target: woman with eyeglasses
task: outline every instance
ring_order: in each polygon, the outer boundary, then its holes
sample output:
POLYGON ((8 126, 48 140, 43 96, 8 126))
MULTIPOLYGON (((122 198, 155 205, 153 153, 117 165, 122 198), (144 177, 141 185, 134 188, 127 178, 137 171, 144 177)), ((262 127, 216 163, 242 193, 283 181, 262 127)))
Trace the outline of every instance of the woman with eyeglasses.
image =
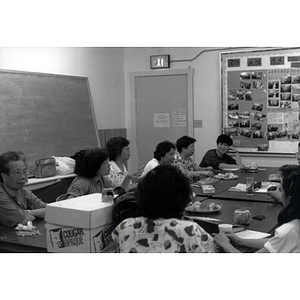
POLYGON ((20 151, 9 151, 0 155, 0 227, 11 227, 19 224, 27 225, 27 221, 33 221, 37 218, 44 218, 46 204, 42 201, 29 190, 23 189, 28 180, 28 171, 24 154, 20 151))
POLYGON ((239 246, 243 246, 258 249, 260 249, 256 252, 284 253, 300 253, 300 166, 296 165, 285 165, 280 168, 282 178, 281 179, 281 198, 284 209, 278 214, 278 226, 273 237, 265 239, 259 239, 253 240, 240 238, 234 234, 230 234, 226 235, 222 232, 215 237, 215 241, 218 246, 222 247, 225 252, 239 252, 230 242, 230 241, 239 246))

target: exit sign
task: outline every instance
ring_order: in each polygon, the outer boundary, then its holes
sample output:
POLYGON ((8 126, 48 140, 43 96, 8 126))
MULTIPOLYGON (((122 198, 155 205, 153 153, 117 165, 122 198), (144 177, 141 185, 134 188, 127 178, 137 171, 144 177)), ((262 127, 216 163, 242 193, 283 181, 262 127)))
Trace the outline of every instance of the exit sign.
POLYGON ((170 55, 153 55, 155 56, 150 56, 150 68, 153 69, 169 68, 170 66, 170 55))

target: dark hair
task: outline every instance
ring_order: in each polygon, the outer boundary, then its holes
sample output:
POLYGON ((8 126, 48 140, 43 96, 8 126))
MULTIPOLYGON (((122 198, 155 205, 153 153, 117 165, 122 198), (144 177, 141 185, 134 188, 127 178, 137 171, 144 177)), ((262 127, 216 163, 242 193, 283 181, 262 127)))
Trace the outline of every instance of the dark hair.
MULTIPOLYGON (((8 176, 10 173, 10 169, 8 165, 9 162, 12 161, 20 161, 20 160, 24 162, 27 167, 25 157, 23 152, 19 151, 8 151, 6 152, 1 154, 0 159, 0 174, 3 173, 7 174, 8 176)), ((0 182, 3 182, 3 179, 1 175, 0 178, 0 182)))
POLYGON ((218 144, 221 143, 225 143, 229 145, 230 146, 232 146, 233 142, 233 141, 229 136, 225 134, 221 134, 217 139, 216 143, 218 144))
POLYGON ((103 149, 96 148, 92 149, 88 149, 83 152, 81 152, 81 156, 77 159, 74 172, 78 175, 84 177, 91 178, 96 176, 99 169, 103 163, 104 161, 108 159, 108 154, 106 149, 103 149))
POLYGON ((159 161, 163 157, 173 148, 175 151, 175 146, 172 142, 166 141, 164 141, 160 143, 156 146, 156 149, 154 153, 154 158, 158 160, 159 161))
POLYGON ((130 143, 126 138, 122 137, 113 137, 115 138, 111 138, 107 143, 106 147, 109 154, 109 159, 113 161, 115 161, 117 157, 121 155, 123 148, 129 145, 130 143))
POLYGON ((284 191, 286 195, 290 197, 290 202, 287 207, 282 210, 278 216, 278 224, 279 226, 290 221, 294 219, 300 219, 300 165, 285 165, 280 168, 282 179, 282 183, 281 187, 284 191))
POLYGON ((156 167, 146 174, 146 176, 139 182, 137 190, 138 206, 137 212, 139 216, 143 216, 150 219, 165 218, 181 218, 186 206, 191 200, 192 191, 190 187, 189 180, 178 168, 168 165, 161 165, 156 167))
POLYGON ((187 148, 190 144, 192 144, 196 142, 196 139, 192 138, 188 136, 184 136, 180 138, 176 141, 176 147, 178 152, 181 153, 183 148, 187 148))

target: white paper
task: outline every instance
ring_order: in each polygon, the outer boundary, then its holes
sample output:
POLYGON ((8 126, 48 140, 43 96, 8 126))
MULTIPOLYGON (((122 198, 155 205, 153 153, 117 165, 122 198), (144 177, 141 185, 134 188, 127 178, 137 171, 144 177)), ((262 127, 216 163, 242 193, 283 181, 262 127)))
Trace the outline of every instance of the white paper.
POLYGON ((243 231, 237 232, 236 235, 241 238, 248 239, 260 239, 265 238, 270 236, 270 234, 256 231, 249 230, 245 230, 243 231))
POLYGON ((166 128, 170 127, 170 119, 169 114, 158 113, 156 114, 155 112, 154 117, 154 127, 168 127, 166 128))
MULTIPOLYGON (((274 182, 261 182, 261 188, 257 189, 254 190, 255 193, 267 193, 268 189, 269 188, 273 186, 280 186, 280 183, 274 182)), ((234 187, 232 187, 228 190, 231 191, 239 191, 246 192, 246 185, 247 184, 239 183, 234 187)))

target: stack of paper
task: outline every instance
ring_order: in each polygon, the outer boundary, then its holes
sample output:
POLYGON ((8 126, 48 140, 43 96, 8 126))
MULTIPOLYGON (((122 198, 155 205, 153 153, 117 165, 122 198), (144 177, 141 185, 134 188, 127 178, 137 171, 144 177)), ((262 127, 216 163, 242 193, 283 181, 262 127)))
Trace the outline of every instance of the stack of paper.
POLYGON ((265 238, 270 236, 270 234, 256 231, 249 230, 245 230, 243 231, 237 232, 236 235, 241 238, 248 239, 260 239, 265 238))
MULTIPOLYGON (((272 186, 276 186, 276 187, 280 186, 280 183, 274 182, 261 182, 261 187, 254 190, 254 192, 259 193, 267 193, 268 189, 272 186)), ((233 191, 246 192, 246 184, 240 183, 238 183, 235 187, 231 187, 229 190, 229 191, 233 191)))

